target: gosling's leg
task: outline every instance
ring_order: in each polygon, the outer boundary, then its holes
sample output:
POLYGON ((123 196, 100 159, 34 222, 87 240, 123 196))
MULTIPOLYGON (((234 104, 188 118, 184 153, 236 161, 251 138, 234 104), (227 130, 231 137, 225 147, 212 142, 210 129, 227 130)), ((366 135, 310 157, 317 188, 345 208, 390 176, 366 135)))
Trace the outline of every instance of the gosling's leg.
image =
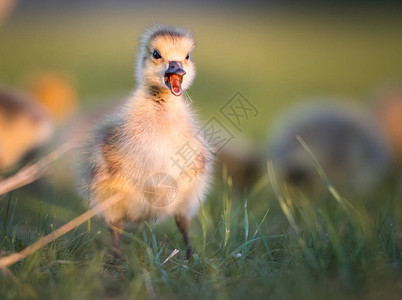
POLYGON ((187 248, 186 253, 186 259, 190 259, 193 253, 193 250, 191 245, 188 231, 189 231, 190 224, 190 220, 188 217, 180 216, 175 216, 175 218, 176 224, 178 228, 183 236, 186 247, 187 248))
POLYGON ((120 256, 120 245, 122 232, 124 231, 124 220, 120 220, 109 224, 109 228, 111 233, 112 239, 112 253, 115 258, 119 258, 120 256))

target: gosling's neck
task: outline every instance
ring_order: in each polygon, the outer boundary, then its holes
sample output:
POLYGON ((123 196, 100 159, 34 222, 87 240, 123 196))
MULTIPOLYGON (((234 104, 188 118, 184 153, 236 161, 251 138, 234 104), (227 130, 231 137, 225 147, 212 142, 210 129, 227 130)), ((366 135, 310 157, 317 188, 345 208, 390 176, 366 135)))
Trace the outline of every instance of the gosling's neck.
POLYGON ((149 86, 142 85, 139 89, 140 89, 142 95, 147 99, 162 105, 166 103, 175 102, 179 102, 182 100, 182 96, 175 96, 171 93, 169 89, 156 86, 153 85, 149 86))
MULTIPOLYGON (((130 102, 129 101, 128 117, 127 121, 135 126, 142 126, 146 125, 148 131, 165 132, 161 129, 165 129, 168 131, 174 127, 175 128, 181 130, 186 130, 192 127, 192 121, 193 115, 191 109, 183 96, 174 96, 169 89, 164 90, 160 88, 148 86, 139 86, 130 102)), ((130 130, 131 127, 125 127, 130 130)))

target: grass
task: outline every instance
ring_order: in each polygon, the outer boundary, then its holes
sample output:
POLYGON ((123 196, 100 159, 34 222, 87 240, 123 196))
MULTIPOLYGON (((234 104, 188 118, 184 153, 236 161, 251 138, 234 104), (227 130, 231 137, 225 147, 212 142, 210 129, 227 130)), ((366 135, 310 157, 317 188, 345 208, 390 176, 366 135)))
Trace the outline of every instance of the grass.
MULTIPOLYGON (((223 176, 223 188, 215 190, 194 220, 191 235, 195 250, 195 256, 187 263, 184 259, 184 247, 181 237, 172 221, 162 223, 150 222, 124 232, 123 247, 123 258, 114 261, 109 254, 110 243, 108 230, 100 220, 94 219, 91 223, 91 229, 83 225, 10 268, 12 275, 1 272, 0 289, 0 299, 32 299, 49 297, 53 299, 133 298, 146 299, 162 298, 171 299, 206 299, 243 299, 247 297, 280 299, 349 299, 396 299, 401 292, 402 275, 401 268, 402 241, 399 222, 402 210, 400 196, 391 189, 380 198, 366 199, 349 204, 342 197, 335 199, 330 195, 315 202, 308 201, 301 195, 295 196, 284 186, 276 182, 273 170, 269 167, 270 183, 253 192, 246 198, 233 201, 230 176, 223 176), (163 263, 175 249, 180 249, 179 253, 163 263)), ((41 203, 35 223, 16 222, 15 214, 21 204, 15 191, 4 196, 0 203, 3 222, 0 234, 0 245, 3 254, 19 251, 43 235, 54 230, 51 221, 52 217, 45 212, 50 203, 41 203)))

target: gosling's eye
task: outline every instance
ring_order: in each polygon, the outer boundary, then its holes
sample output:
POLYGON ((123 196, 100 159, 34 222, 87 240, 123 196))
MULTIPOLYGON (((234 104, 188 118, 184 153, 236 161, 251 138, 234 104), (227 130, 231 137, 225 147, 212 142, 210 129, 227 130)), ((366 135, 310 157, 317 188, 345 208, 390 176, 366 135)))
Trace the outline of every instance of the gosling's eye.
POLYGON ((189 60, 190 56, 189 54, 188 54, 185 59, 188 60, 189 60))
POLYGON ((161 59, 162 58, 159 52, 155 50, 152 55, 154 59, 161 59))

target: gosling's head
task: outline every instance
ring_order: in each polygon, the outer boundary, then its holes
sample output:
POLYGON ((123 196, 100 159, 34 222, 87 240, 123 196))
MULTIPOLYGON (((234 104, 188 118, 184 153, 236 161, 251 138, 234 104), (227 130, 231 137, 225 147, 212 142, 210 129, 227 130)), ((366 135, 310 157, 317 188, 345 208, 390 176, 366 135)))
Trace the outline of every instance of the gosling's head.
POLYGON ((193 36, 188 31, 179 28, 163 26, 155 26, 146 31, 141 40, 137 69, 137 80, 139 84, 148 87, 156 88, 163 91, 170 92, 176 96, 180 96, 191 84, 195 75, 195 66, 192 58, 192 54, 195 44, 193 36))

